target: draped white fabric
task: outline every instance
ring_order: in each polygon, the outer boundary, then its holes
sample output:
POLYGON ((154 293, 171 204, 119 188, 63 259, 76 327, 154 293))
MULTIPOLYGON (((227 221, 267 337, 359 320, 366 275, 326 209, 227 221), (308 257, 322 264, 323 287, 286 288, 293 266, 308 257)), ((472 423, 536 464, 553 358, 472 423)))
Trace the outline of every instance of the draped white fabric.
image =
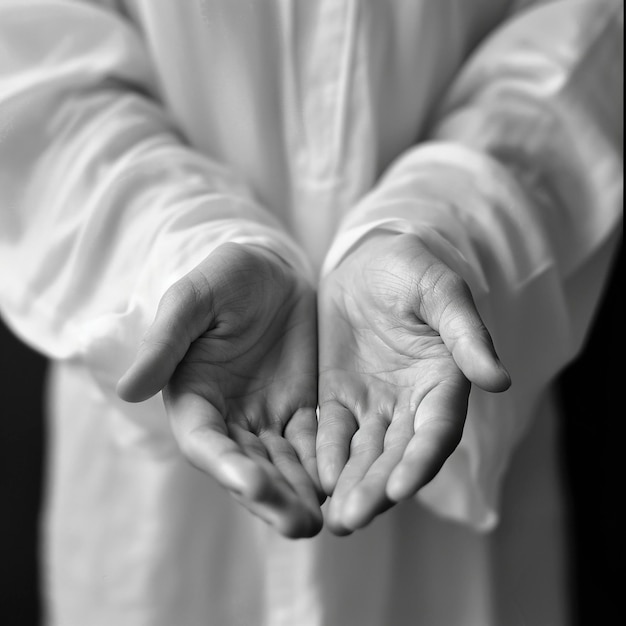
POLYGON ((559 441, 550 384, 583 346, 622 229, 623 2, 608 0, 509 1, 505 0, 206 0, 160 1, 0 0, 0 313, 17 335, 55 361, 50 384, 50 467, 44 526, 49 623, 60 626, 250 626, 567 625, 562 497, 555 447, 559 441), (418 233, 467 280, 514 385, 497 396, 473 389, 463 441, 439 474, 413 501, 397 507, 354 536, 288 541, 273 534, 179 456, 168 429, 160 397, 132 406, 115 397, 114 385, 130 361, 165 289, 224 241, 250 242, 272 249, 312 279, 332 269, 353 245, 376 229, 418 233))

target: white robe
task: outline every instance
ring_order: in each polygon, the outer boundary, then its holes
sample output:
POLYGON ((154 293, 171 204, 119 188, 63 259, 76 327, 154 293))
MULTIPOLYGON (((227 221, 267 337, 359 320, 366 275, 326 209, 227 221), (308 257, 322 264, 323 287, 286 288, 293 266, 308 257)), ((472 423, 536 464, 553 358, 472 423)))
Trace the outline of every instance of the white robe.
POLYGON ((557 455, 559 432, 551 383, 583 346, 621 234, 623 189, 622 151, 623 3, 618 0, 509 1, 505 0, 0 0, 0 312, 15 333, 54 362, 49 383, 49 466, 43 532, 47 624, 58 626, 528 626, 568 624, 566 524, 557 455), (315 280, 372 229, 420 233, 437 253, 466 279, 514 384, 502 395, 473 390, 463 440, 436 478, 411 501, 399 505, 350 537, 336 538, 325 530, 314 539, 283 540, 231 500, 214 481, 186 464, 172 441, 160 397, 132 406, 115 397, 114 385, 129 363, 165 289, 224 241, 250 242, 270 248, 315 280))

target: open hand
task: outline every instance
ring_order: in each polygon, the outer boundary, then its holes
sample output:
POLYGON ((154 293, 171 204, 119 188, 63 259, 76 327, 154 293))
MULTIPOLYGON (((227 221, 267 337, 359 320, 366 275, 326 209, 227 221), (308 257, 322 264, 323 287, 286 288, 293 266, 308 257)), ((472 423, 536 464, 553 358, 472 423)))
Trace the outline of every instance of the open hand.
POLYGON ((490 337, 479 316, 466 283, 427 249, 420 239, 412 235, 380 234, 369 237, 320 283, 318 310, 320 332, 319 420, 317 446, 318 467, 322 485, 331 498, 328 514, 329 527, 337 534, 346 534, 364 525, 397 502, 409 498, 434 477, 459 442, 463 430, 471 382, 489 391, 504 391, 510 384, 509 376, 497 358, 490 337))
POLYGON ((166 292, 135 360, 118 385, 118 394, 127 401, 142 401, 163 389, 163 397, 174 435, 183 454, 195 466, 212 476, 249 510, 289 537, 313 536, 321 529, 322 521, 315 454, 317 387, 317 349, 315 295, 313 289, 278 257, 260 248, 235 244, 223 244, 166 292))

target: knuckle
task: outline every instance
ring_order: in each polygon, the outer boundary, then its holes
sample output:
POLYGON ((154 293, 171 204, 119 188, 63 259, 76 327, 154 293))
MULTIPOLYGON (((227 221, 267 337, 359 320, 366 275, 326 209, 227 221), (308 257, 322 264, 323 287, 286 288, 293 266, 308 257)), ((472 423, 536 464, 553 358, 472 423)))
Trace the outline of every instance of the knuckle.
POLYGON ((325 453, 330 453, 341 450, 341 447, 333 438, 322 435, 318 439, 316 443, 316 451, 318 455, 325 453))
POLYGON ((466 283, 459 275, 444 264, 440 262, 436 262, 429 265, 424 271, 417 282, 416 289, 419 295, 423 297, 433 297, 438 298, 442 296, 464 294, 468 289, 466 283))
POLYGON ((456 318, 462 319, 467 304, 473 305, 472 295, 468 285, 462 277, 441 262, 435 262, 428 266, 416 282, 415 289, 416 313, 422 319, 438 323, 444 320, 452 321, 456 318))

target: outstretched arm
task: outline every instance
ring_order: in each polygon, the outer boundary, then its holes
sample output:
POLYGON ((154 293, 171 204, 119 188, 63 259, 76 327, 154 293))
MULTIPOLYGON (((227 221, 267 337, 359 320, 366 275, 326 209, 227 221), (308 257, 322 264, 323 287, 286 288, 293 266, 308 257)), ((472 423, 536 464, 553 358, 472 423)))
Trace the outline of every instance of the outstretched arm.
POLYGON ((322 524, 315 452, 317 388, 317 342, 314 289, 278 257, 260 248, 224 243, 166 292, 133 364, 119 382, 118 393, 128 401, 141 401, 162 390, 173 433, 182 452, 192 464, 213 477, 248 509, 289 537, 310 536, 318 532, 322 524))
MULTIPOLYGON (((142 446, 156 445, 176 453, 167 425, 159 424, 163 406, 129 405, 115 395, 116 382, 136 356, 140 341, 162 303, 151 335, 162 349, 154 351, 150 333, 133 373, 121 387, 123 395, 137 400, 153 394, 167 382, 174 366, 182 357, 181 346, 228 346, 230 341, 215 339, 206 303, 220 315, 235 314, 225 293, 236 284, 260 296, 253 283, 261 271, 269 296, 289 298, 294 318, 299 316, 308 333, 303 346, 293 347, 292 332, 274 344, 285 346, 285 364, 302 358, 302 367, 316 367, 309 343, 314 342, 309 290, 300 278, 308 271, 302 254, 270 213, 260 206, 235 173, 187 144, 159 98, 158 82, 142 37, 125 17, 95 2, 33 1, 0 3, 0 226, 0 312, 11 328, 31 346, 52 359, 71 359, 84 365, 121 418, 112 428, 117 441, 142 446), (228 268, 219 271, 204 259, 213 251, 222 259, 225 243, 251 246, 248 256, 260 259, 232 285, 228 268), (207 286, 222 299, 222 311, 202 289, 207 286), (211 331, 211 341, 199 335, 211 331)), ((308 494, 313 491, 304 472, 296 468, 295 452, 310 469, 308 457, 312 425, 307 407, 315 406, 315 384, 305 384, 281 410, 284 430, 274 437, 279 420, 272 414, 267 443, 280 447, 280 463, 291 454, 288 475, 308 494), (284 434, 294 443, 294 450, 288 448, 284 434)), ((194 430, 193 419, 215 423, 225 410, 214 395, 201 401, 182 392, 184 375, 178 375, 166 394, 170 412, 176 414, 175 432, 185 451, 189 441, 180 432, 194 430)), ((309 512, 270 464, 259 461, 280 485, 281 507, 291 513, 273 520, 288 533, 315 533, 318 511, 309 512), (291 525, 292 508, 301 516, 291 525)), ((249 363, 251 383, 257 374, 255 367, 263 363, 263 378, 270 378, 278 347, 271 354, 259 353, 257 364, 249 363)), ((191 455, 206 470, 212 458, 209 453, 196 448, 191 455)), ((238 473, 225 471, 234 483, 238 481, 245 496, 250 485, 238 473)), ((221 354, 224 368, 238 365, 236 357, 221 354)), ((228 442, 212 435, 205 440, 216 448, 228 442)), ((261 306, 257 301, 240 309, 242 314, 261 306)))
MULTIPOLYGON (((461 441, 435 478, 416 496, 435 512, 481 529, 492 528, 497 521, 500 486, 513 450, 528 428, 534 406, 558 373, 575 357, 586 336, 620 236, 623 213, 622 109, 623 65, 623 3, 614 0, 561 2, 514 2, 514 14, 479 45, 453 82, 434 118, 429 137, 397 160, 374 189, 349 214, 325 262, 325 281, 330 287, 356 253, 367 259, 368 240, 376 233, 401 234, 413 237, 452 272, 454 284, 460 277, 470 290, 474 304, 514 382, 508 392, 492 396, 451 345, 451 356, 465 377, 475 382, 461 441)), ((329 492, 338 470, 323 467, 326 423, 320 421, 320 475, 329 492)), ((464 290, 455 289, 450 311, 465 308, 464 290)), ((327 345, 325 315, 334 315, 320 308, 321 346, 327 345)), ((342 433, 345 442, 358 442, 359 430, 353 425, 342 433)), ((328 396, 323 356, 320 383, 321 402, 328 396)), ((446 346, 448 342, 434 321, 428 324, 446 346)), ((475 351, 469 362, 485 363, 485 358, 475 351)), ((401 495, 390 481, 386 496, 401 495)), ((450 438, 442 448, 441 459, 453 446, 450 438)), ((408 284, 420 283, 419 272, 408 284)))

